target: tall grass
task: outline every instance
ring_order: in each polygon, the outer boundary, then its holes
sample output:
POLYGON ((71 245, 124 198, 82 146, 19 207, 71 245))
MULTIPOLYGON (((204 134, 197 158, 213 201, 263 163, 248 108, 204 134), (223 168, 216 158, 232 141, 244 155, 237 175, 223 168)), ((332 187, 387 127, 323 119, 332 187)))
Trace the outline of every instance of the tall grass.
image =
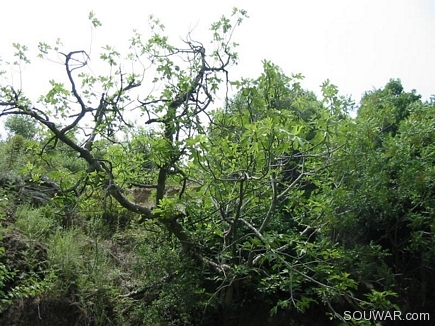
POLYGON ((16 219, 15 224, 23 234, 25 234, 29 239, 34 240, 43 240, 47 238, 54 230, 55 225, 55 221, 52 217, 47 214, 47 209, 43 207, 39 208, 32 208, 28 206, 18 206, 16 213, 16 219))

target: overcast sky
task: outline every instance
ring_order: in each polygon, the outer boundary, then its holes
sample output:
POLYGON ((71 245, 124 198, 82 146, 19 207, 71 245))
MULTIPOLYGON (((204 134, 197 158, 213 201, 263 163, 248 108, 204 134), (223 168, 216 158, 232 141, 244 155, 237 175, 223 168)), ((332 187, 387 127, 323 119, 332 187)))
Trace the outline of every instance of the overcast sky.
MULTIPOLYGON (((12 53, 11 42, 19 42, 34 50, 39 41, 51 42, 60 37, 65 45, 72 50, 87 50, 91 41, 88 13, 93 10, 104 25, 93 36, 94 51, 97 44, 108 44, 120 47, 126 44, 134 28, 146 31, 148 15, 154 14, 165 24, 167 33, 175 38, 185 37, 188 31, 194 28, 196 37, 205 43, 209 39, 201 39, 211 23, 222 15, 230 14, 232 7, 236 6, 247 10, 250 17, 236 33, 235 39, 239 44, 240 63, 233 71, 233 79, 240 76, 255 78, 262 72, 261 60, 267 59, 279 65, 287 74, 302 73, 305 77, 304 87, 318 92, 320 83, 329 78, 339 89, 342 95, 351 95, 357 102, 364 91, 382 87, 392 78, 400 78, 406 90, 416 89, 426 99, 435 92, 435 0, 429 0, 304 0, 234 1, 178 0, 141 1, 79 0, 68 1, 52 0, 18 0, 1 3, 2 14, 0 20, 0 55, 5 61, 12 53)), ((29 75, 26 86, 36 90, 40 81, 35 82, 29 75)), ((43 77, 50 79, 48 67, 43 77)))

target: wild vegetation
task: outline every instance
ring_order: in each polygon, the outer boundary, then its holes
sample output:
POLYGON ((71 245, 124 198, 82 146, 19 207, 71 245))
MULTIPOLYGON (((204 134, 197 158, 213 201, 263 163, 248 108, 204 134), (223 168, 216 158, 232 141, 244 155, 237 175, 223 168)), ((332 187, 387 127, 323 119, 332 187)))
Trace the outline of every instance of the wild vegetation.
MULTIPOLYGON (((255 79, 231 80, 231 66, 237 63, 237 44, 231 39, 247 13, 235 8, 230 18, 223 17, 211 26, 211 43, 201 43, 188 36, 181 45, 170 44, 160 20, 150 17, 150 37, 145 40, 137 31, 130 40, 130 51, 125 57, 112 46, 105 47, 99 57, 103 73, 94 73, 88 53, 81 50, 63 53, 61 42, 39 44, 40 59, 61 58, 66 80, 49 80, 50 90, 32 102, 25 90, 8 83, 0 86, 0 110, 9 137, 0 143, 0 321, 2 325, 219 325, 370 325, 370 321, 349 318, 349 311, 400 311, 404 313, 428 313, 435 310, 435 157, 435 101, 422 101, 416 91, 405 92, 400 81, 393 78, 381 89, 367 91, 357 106, 328 81, 323 84, 321 98, 300 86, 302 75, 287 76, 279 67, 265 59, 262 74, 255 79), (219 104, 218 95, 226 93, 225 102, 219 104), (227 96, 230 88, 237 90, 235 96, 227 96)), ((30 63, 26 46, 14 43, 17 70, 30 63)), ((89 18, 95 29, 102 24, 91 12, 89 18)))

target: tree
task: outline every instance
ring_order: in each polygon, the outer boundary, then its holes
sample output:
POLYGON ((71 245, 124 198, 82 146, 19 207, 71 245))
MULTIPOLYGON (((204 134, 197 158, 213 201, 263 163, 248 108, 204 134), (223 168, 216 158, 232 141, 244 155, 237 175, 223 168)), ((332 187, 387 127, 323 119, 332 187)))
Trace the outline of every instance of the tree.
MULTIPOLYGON (((60 42, 53 46, 43 43, 38 44, 41 57, 48 58, 54 53, 62 57, 67 81, 49 80, 50 90, 33 104, 22 90, 9 85, 0 87, 0 115, 38 122, 47 132, 37 146, 39 164, 27 164, 31 177, 41 181, 43 163, 60 188, 55 198, 62 200, 62 214, 67 215, 77 207, 104 206, 105 212, 111 199, 140 218, 134 221, 161 228, 166 235, 165 249, 171 247, 171 252, 159 252, 158 256, 175 258, 175 249, 189 274, 201 277, 199 292, 210 302, 219 302, 226 312, 246 301, 265 300, 275 314, 279 308, 295 308, 300 312, 319 308, 335 317, 341 318, 335 307, 347 304, 357 308, 389 308, 389 301, 372 299, 377 294, 360 288, 352 259, 347 253, 346 239, 333 235, 334 213, 345 206, 342 200, 352 184, 353 171, 348 173, 343 158, 349 154, 343 147, 354 149, 367 143, 346 142, 345 132, 352 131, 353 120, 346 116, 350 101, 339 96, 337 88, 327 81, 322 85, 323 98, 319 100, 300 86, 301 75, 286 76, 279 67, 267 61, 263 61, 263 73, 255 80, 230 81, 238 92, 232 99, 227 98, 223 108, 211 111, 211 106, 222 84, 229 85, 229 67, 237 62, 236 44, 232 40, 233 32, 247 14, 235 8, 231 19, 224 17, 212 25, 212 49, 192 39, 190 33, 180 46, 172 45, 163 33, 164 27, 154 16, 150 18, 151 37, 145 41, 137 31, 131 39, 131 51, 124 60, 114 47, 106 46, 99 57, 110 73, 97 75, 87 70, 91 60, 85 51, 62 52, 60 42), (147 192, 152 204, 141 202, 129 194, 132 187, 147 192), (157 77, 148 80, 150 72, 157 77)), ((182 281, 183 266, 169 264, 166 273, 150 292, 157 294, 167 281, 177 279, 184 290, 187 283, 182 281)), ((157 296, 148 294, 149 286, 119 296, 124 299, 141 297, 153 301, 157 296)), ((18 60, 28 65, 25 46, 16 45, 18 60)), ((388 94, 400 95, 400 87, 394 84, 388 94)), ((95 28, 101 24, 91 12, 90 19, 95 28)), ((390 293, 381 293, 382 300, 390 293)), ((143 252, 153 252, 147 246, 143 252)))
POLYGON ((433 238, 433 196, 434 188, 432 183, 433 159, 431 154, 433 150, 433 105, 429 103, 422 103, 418 94, 414 91, 408 93, 403 91, 400 81, 392 80, 382 89, 367 93, 362 100, 358 116, 347 128, 347 144, 335 157, 334 166, 336 182, 340 184, 340 189, 326 194, 332 199, 331 212, 332 237, 346 248, 362 258, 360 264, 354 263, 353 271, 366 284, 380 292, 393 290, 398 293, 397 299, 391 299, 405 311, 430 311, 434 304, 433 291, 434 249, 433 238))
MULTIPOLYGON (((192 40, 189 34, 182 48, 170 44, 167 37, 161 35, 164 27, 157 18, 150 17, 152 36, 145 42, 138 32, 131 39, 131 53, 126 57, 137 70, 127 71, 120 65, 121 54, 112 47, 106 46, 100 56, 112 73, 108 75, 95 76, 85 71, 90 59, 87 52, 80 50, 62 54, 59 44, 53 47, 45 43, 39 43, 40 57, 48 57, 53 51, 63 57, 68 86, 63 83, 50 80, 51 90, 40 98, 36 106, 28 99, 23 91, 12 86, 1 86, 0 93, 1 116, 9 116, 31 118, 50 130, 51 136, 44 148, 49 144, 64 143, 77 153, 88 165, 75 186, 76 190, 96 185, 105 191, 104 196, 111 196, 127 209, 141 215, 143 220, 157 220, 180 241, 181 255, 189 255, 199 262, 208 264, 218 270, 224 269, 220 264, 210 261, 204 261, 204 257, 194 249, 195 243, 180 222, 183 214, 177 211, 168 211, 163 200, 168 180, 187 181, 183 163, 189 152, 189 141, 202 130, 201 117, 213 101, 214 96, 223 81, 228 82, 228 67, 236 62, 237 56, 233 49, 238 45, 231 40, 235 29, 246 15, 244 10, 233 9, 232 20, 223 17, 211 27, 214 48, 208 53, 203 44, 192 40), (141 116, 146 116, 142 126, 156 126, 156 137, 148 140, 153 163, 158 167, 152 184, 147 184, 148 172, 143 177, 138 173, 137 180, 143 187, 156 189, 155 210, 139 205, 128 199, 120 185, 122 178, 111 161, 97 156, 95 148, 98 139, 103 138, 116 143, 116 133, 133 126, 128 121, 129 110, 139 110, 141 116), (138 100, 132 104, 132 99, 141 87, 157 88, 163 83, 160 94, 142 95, 150 93, 146 89, 139 92, 138 100), (147 86, 145 72, 146 61, 151 65, 157 76, 147 86), (82 135, 77 138, 70 136, 72 130, 83 130, 82 135), (58 119, 59 123, 52 122, 58 119)), ((30 62, 25 53, 26 47, 20 47, 21 51, 16 53, 17 58, 26 63, 30 62)), ((101 24, 91 12, 90 18, 95 28, 101 24)))
POLYGON ((5 122, 5 129, 8 131, 10 136, 19 135, 27 139, 32 139, 36 136, 37 132, 37 128, 34 121, 30 118, 25 116, 9 116, 5 122))
POLYGON ((191 168, 196 169, 197 183, 202 185, 202 198, 210 199, 201 203, 202 209, 189 228, 190 232, 197 233, 212 256, 226 267, 226 274, 219 275, 221 303, 228 306, 246 296, 274 301, 272 312, 276 313, 278 308, 295 308, 303 312, 317 302, 326 302, 331 313, 335 315, 333 306, 345 292, 349 298, 356 283, 337 262, 345 258, 345 252, 328 242, 321 231, 324 226, 322 217, 325 203, 312 194, 319 188, 327 187, 330 179, 327 170, 335 151, 340 147, 343 140, 337 137, 336 130, 342 119, 342 111, 345 106, 335 98, 329 83, 324 84, 325 99, 318 101, 312 93, 303 91, 299 84, 300 76, 288 77, 275 65, 265 60, 262 74, 258 79, 238 82, 239 91, 224 109, 213 112, 207 136, 197 136, 202 140, 192 149, 191 168), (216 236, 199 235, 211 232, 216 236))
POLYGON ((403 91, 403 87, 400 80, 391 79, 385 86, 383 89, 366 92, 361 100, 360 108, 358 110, 358 116, 364 119, 369 119, 370 117, 374 118, 381 129, 381 133, 390 133, 394 136, 397 131, 399 123, 411 114, 413 104, 419 102, 421 96, 416 93, 415 89, 408 93, 403 91))

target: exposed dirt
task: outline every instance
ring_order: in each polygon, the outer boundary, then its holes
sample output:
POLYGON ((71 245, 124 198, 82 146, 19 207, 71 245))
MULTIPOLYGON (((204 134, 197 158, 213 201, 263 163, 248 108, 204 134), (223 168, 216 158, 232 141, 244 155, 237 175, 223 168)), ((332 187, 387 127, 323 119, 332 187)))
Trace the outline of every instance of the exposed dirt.
POLYGON ((79 307, 67 299, 63 298, 58 298, 40 299, 35 299, 17 300, 14 305, 10 306, 0 317, 0 325, 5 326, 84 326, 89 325, 86 315, 81 311, 79 307))
MULTIPOLYGON (((33 298, 31 299, 18 299, 0 315, 0 325, 5 326, 70 326, 87 325, 86 318, 81 310, 67 299, 63 298, 33 298)), ((16 271, 16 275, 13 279, 6 283, 3 290, 7 290, 16 286, 21 277, 30 272, 38 273, 38 270, 31 270, 42 264, 46 263, 47 257, 47 252, 45 247, 40 244, 30 240, 11 225, 4 230, 0 242, 0 246, 5 247, 5 253, 0 259, 7 266, 9 270, 16 271), (29 266, 29 261, 33 262, 29 266)))
POLYGON ((7 290, 15 286, 15 281, 17 281, 27 273, 31 272, 38 273, 40 268, 47 262, 47 252, 45 247, 39 243, 30 240, 24 235, 18 232, 13 226, 9 226, 3 233, 0 242, 0 247, 5 247, 5 253, 0 258, 0 262, 7 266, 8 270, 17 272, 15 278, 5 284, 4 290, 7 290), (32 265, 28 265, 30 261, 32 265))

